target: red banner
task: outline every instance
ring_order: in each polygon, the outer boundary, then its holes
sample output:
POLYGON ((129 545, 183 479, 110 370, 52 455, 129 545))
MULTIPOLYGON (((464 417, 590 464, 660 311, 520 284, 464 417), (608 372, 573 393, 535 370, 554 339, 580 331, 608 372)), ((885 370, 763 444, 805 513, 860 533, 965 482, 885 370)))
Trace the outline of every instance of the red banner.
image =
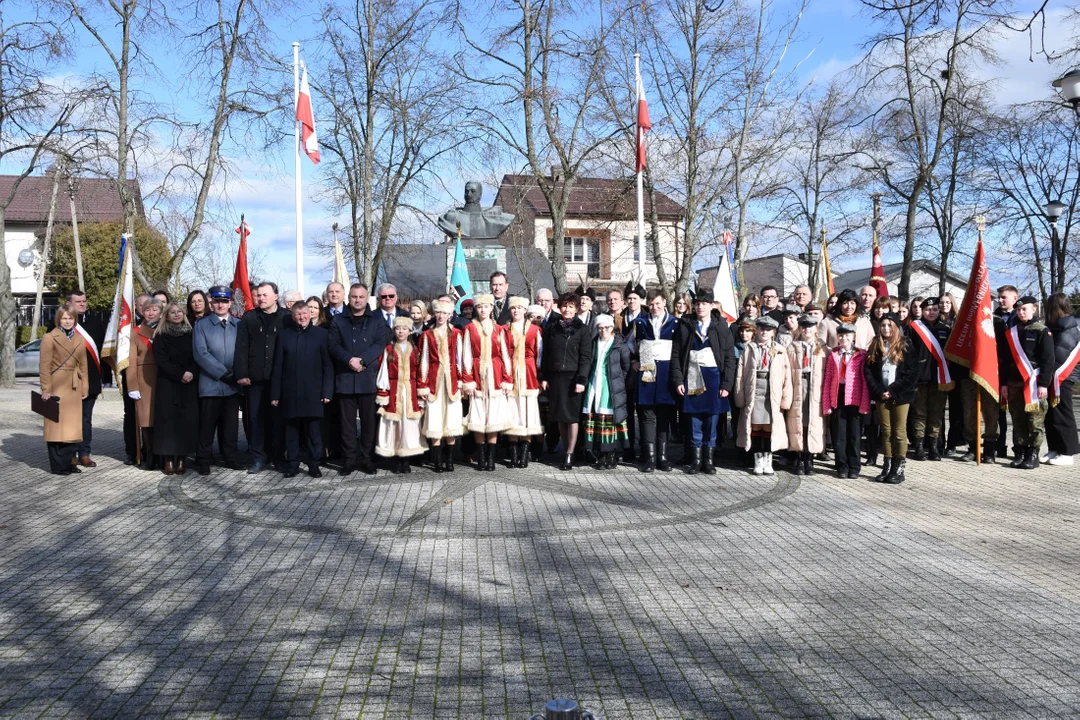
POLYGON ((993 292, 991 288, 983 245, 980 238, 965 296, 958 313, 954 327, 945 348, 946 357, 969 369, 971 378, 984 388, 995 400, 999 400, 999 374, 997 348, 992 303, 993 292))
POLYGON ((235 230, 241 237, 238 251, 238 255, 231 288, 234 294, 234 308, 242 301, 244 312, 255 308, 253 297, 250 287, 246 257, 247 251, 247 239, 250 234, 250 229, 245 221, 235 230))

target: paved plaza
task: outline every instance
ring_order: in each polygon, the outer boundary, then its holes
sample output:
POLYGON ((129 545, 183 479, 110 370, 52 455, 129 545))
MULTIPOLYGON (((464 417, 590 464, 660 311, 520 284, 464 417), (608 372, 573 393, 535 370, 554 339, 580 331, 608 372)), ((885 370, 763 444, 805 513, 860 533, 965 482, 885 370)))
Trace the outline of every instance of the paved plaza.
POLYGON ((451 476, 418 469, 407 475, 297 477, 224 471, 168 477, 123 466, 120 399, 114 389, 97 405, 95 439, 99 467, 64 479, 49 475, 39 420, 28 411, 30 383, 0 394, 0 717, 207 717, 528 718, 556 695, 576 698, 600 718, 913 717, 1076 717, 1080 710, 1080 518, 1076 490, 1080 469, 1043 467, 1035 473, 946 461, 909 464, 909 481, 900 487, 833 478, 757 477, 725 468, 715 476, 580 469, 565 474, 546 464, 482 474, 462 466, 451 476))

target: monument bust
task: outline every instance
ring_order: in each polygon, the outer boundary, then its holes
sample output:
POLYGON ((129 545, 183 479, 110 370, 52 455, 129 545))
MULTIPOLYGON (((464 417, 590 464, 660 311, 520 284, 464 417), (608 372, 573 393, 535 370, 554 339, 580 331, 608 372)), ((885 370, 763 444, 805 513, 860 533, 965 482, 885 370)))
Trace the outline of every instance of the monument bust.
POLYGON ((456 238, 459 227, 463 238, 480 239, 494 239, 499 237, 514 220, 516 216, 504 212, 498 207, 481 208, 480 204, 483 190, 482 184, 477 181, 468 181, 465 186, 465 206, 451 210, 440 216, 437 222, 440 228, 450 238, 456 238))

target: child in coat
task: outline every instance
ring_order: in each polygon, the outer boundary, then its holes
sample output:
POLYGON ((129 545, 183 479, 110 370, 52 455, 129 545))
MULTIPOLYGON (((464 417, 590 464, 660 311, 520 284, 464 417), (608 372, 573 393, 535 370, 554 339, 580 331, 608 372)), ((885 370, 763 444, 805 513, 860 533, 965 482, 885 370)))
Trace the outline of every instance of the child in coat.
POLYGON ((835 451, 837 478, 858 478, 860 471, 860 447, 863 419, 870 412, 870 396, 864 375, 866 351, 854 347, 856 327, 849 323, 840 323, 836 329, 837 345, 827 358, 822 396, 822 415, 830 418, 831 435, 835 451))

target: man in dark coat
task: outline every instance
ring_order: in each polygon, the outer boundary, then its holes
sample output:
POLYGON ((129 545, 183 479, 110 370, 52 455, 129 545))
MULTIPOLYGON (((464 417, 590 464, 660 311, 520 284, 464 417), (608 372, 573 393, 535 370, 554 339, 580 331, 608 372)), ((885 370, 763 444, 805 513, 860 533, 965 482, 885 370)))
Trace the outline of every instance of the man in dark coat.
POLYGON ((510 323, 511 319, 508 289, 509 288, 507 275, 503 272, 497 270, 490 275, 489 280, 489 288, 494 300, 492 314, 492 318, 498 325, 506 325, 510 323))
POLYGON ((369 474, 376 473, 373 457, 377 426, 376 403, 378 364, 391 336, 389 328, 379 316, 368 311, 368 287, 358 283, 351 286, 349 294, 349 312, 336 316, 330 326, 330 353, 335 365, 335 395, 338 401, 341 424, 341 441, 345 472, 356 470, 369 474), (358 414, 360 419, 360 434, 358 446, 356 424, 358 414))
POLYGON ((246 411, 250 435, 248 442, 253 461, 248 470, 248 474, 257 474, 265 469, 271 459, 279 466, 283 456, 283 426, 278 413, 270 404, 270 382, 276 343, 289 312, 279 307, 277 286, 270 282, 262 282, 255 289, 255 309, 245 312, 238 327, 233 370, 237 384, 247 389, 246 411))
POLYGON ((95 403, 102 389, 103 368, 101 354, 106 329, 102 322, 88 313, 87 298, 83 291, 74 291, 68 295, 68 302, 76 312, 77 322, 75 330, 82 338, 86 346, 88 377, 88 394, 82 401, 82 440, 77 446, 77 455, 79 464, 85 467, 96 467, 96 462, 91 459, 92 421, 95 403))
POLYGON ((324 408, 333 396, 334 373, 329 351, 329 334, 324 328, 311 325, 311 311, 305 303, 295 303, 290 310, 292 323, 283 329, 275 348, 274 367, 271 380, 271 405, 279 408, 285 424, 286 466, 284 475, 288 479, 298 474, 301 437, 303 437, 309 454, 308 465, 310 477, 321 477, 319 466, 323 448, 320 430, 324 408))

